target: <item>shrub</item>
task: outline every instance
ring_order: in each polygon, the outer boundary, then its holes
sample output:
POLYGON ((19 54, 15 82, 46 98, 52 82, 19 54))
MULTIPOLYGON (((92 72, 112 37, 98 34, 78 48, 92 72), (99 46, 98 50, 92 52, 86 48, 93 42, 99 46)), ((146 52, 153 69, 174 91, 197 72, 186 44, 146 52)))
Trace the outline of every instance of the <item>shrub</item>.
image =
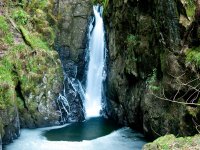
POLYGON ((18 24, 23 25, 27 24, 27 23, 29 19, 29 15, 22 9, 18 9, 14 11, 12 17, 18 24))
POLYGON ((4 42, 10 45, 13 44, 13 36, 9 31, 9 26, 7 22, 5 17, 4 16, 0 16, 0 31, 1 31, 3 36, 1 38, 1 34, 0 37, 2 40, 4 42))
POLYGON ((188 50, 186 54, 186 63, 189 64, 193 65, 197 68, 200 68, 200 47, 196 47, 198 48, 188 49, 188 50))

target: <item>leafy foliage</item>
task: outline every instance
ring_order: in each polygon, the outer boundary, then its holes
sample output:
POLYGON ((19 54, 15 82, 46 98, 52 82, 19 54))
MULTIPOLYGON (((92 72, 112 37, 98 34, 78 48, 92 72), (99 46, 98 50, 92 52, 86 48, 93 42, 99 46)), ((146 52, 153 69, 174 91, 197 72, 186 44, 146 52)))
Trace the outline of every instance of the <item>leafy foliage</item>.
POLYGON ((147 83, 150 90, 155 91, 159 90, 160 89, 156 84, 156 80, 157 76, 156 75, 157 69, 153 69, 153 71, 152 75, 148 78, 147 83))
POLYGON ((195 12, 196 8, 195 0, 187 0, 186 3, 186 11, 188 16, 190 17, 194 17, 195 12))
POLYGON ((186 54, 186 63, 189 64, 193 65, 197 68, 200 68, 200 47, 199 47, 192 49, 188 49, 188 52, 186 54))
POLYGON ((15 21, 19 24, 23 25, 27 24, 28 21, 30 16, 22 9, 18 9, 14 11, 12 16, 15 21))

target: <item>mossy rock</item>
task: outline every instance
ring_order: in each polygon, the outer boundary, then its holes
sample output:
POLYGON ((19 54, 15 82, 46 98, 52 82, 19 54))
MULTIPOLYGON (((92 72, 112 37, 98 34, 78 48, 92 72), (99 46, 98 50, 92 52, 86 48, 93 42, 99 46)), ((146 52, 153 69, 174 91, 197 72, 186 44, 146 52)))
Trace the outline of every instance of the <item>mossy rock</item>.
POLYGON ((4 16, 0 16, 0 41, 2 41, 4 43, 11 45, 13 44, 13 36, 10 32, 10 27, 8 23, 6 18, 4 16))
POLYGON ((31 1, 17 0, 6 2, 5 9, 1 9, 0 24, 0 134, 3 144, 7 144, 11 142, 19 136, 20 125, 23 127, 33 128, 53 125, 57 124, 60 116, 57 112, 56 103, 55 101, 62 87, 63 75, 60 61, 57 52, 52 49, 52 45, 54 44, 55 32, 48 21, 47 15, 54 17, 49 9, 53 7, 51 0, 40 0, 42 1, 35 0, 31 1), (37 11, 38 18, 42 20, 36 27, 36 22, 34 22, 33 15, 37 11))
POLYGON ((200 146, 200 136, 199 134, 192 137, 183 137, 177 138, 173 135, 172 134, 170 135, 166 135, 157 139, 151 143, 146 144, 143 148, 143 150, 176 150, 180 149, 184 150, 189 149, 198 149, 200 146))
POLYGON ((192 68, 196 67, 198 70, 200 67, 200 47, 193 47, 195 48, 187 49, 186 56, 186 64, 187 66, 191 66, 192 68), (195 67, 192 67, 193 66, 195 67))
POLYGON ((45 42, 41 39, 39 34, 36 33, 34 36, 34 33, 31 33, 22 26, 18 27, 20 28, 20 32, 21 31, 26 43, 30 46, 32 47, 30 48, 39 48, 47 50, 49 49, 46 42, 45 42))

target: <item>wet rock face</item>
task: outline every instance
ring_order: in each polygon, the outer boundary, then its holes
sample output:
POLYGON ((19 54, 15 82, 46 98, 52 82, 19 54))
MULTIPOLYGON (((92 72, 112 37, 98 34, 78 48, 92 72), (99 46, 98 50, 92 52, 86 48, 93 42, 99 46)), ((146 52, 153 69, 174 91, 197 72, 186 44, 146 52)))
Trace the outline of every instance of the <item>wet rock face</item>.
POLYGON ((107 30, 109 40, 108 40, 110 60, 108 78, 108 107, 107 111, 109 115, 114 116, 115 119, 119 120, 120 123, 129 125, 136 128, 141 128, 142 121, 141 104, 141 98, 145 94, 146 83, 143 81, 146 79, 153 69, 157 62, 154 51, 151 47, 155 46, 154 32, 152 32, 153 28, 152 17, 145 8, 144 12, 140 12, 138 7, 143 7, 135 1, 121 2, 117 2, 111 1, 110 4, 111 10, 108 8, 106 17, 108 25, 107 30), (122 9, 124 12, 120 13, 122 9))
POLYGON ((57 34, 56 43, 55 47, 59 54, 63 68, 64 78, 64 88, 59 97, 57 101, 59 106, 59 108, 62 114, 61 122, 65 123, 66 122, 71 122, 82 121, 84 120, 84 116, 83 99, 81 99, 80 86, 80 82, 83 78, 85 66, 85 53, 88 40, 87 34, 88 24, 90 20, 92 11, 92 4, 90 0, 77 0, 73 1, 67 0, 60 0, 55 2, 55 13, 58 17, 58 27, 57 34))
POLYGON ((0 145, 4 144, 8 144, 12 142, 13 142, 13 140, 19 137, 20 133, 20 123, 18 113, 16 106, 13 107, 11 107, 10 110, 5 110, 0 112, 1 120, 2 121, 1 124, 3 121, 4 126, 5 127, 1 129, 1 130, 0 145), (1 135, 3 133, 4 136, 1 135), (4 130, 3 132, 1 131, 4 130))
MULTIPOLYGON (((63 60, 64 62, 66 59, 74 61, 77 64, 78 68, 78 72, 77 76, 79 79, 82 78, 84 71, 84 55, 87 43, 87 28, 90 17, 92 10, 92 5, 90 0, 77 0, 73 1, 69 0, 60 0, 56 2, 55 8, 55 12, 59 17, 58 24, 58 28, 56 44, 57 50, 60 51, 68 53, 68 57, 63 60), (64 48, 67 47, 67 49, 64 48)), ((61 58, 62 60, 62 55, 61 58)))
POLYGON ((57 100, 58 107, 62 115, 60 119, 61 124, 62 123, 71 122, 77 122, 82 121, 85 119, 84 114, 83 100, 81 97, 83 93, 79 92, 81 91, 80 82, 77 78, 76 80, 77 72, 77 68, 76 64, 72 61, 68 61, 70 60, 66 61, 65 60, 65 65, 63 66, 64 76, 64 88, 60 94, 57 100))
MULTIPOLYGON (((107 114, 115 119, 119 122, 144 131, 145 134, 154 138, 158 136, 158 134, 163 135, 170 133, 182 135, 191 135, 197 133, 192 117, 193 110, 196 116, 200 115, 197 107, 193 107, 186 105, 182 105, 162 100, 163 97, 169 100, 173 99, 180 102, 185 102, 191 94, 190 92, 185 98, 180 96, 187 92, 188 88, 180 85, 198 77, 198 72, 193 70, 186 65, 185 58, 187 48, 183 47, 190 45, 192 48, 193 39, 197 38, 194 34, 188 33, 195 19, 195 4, 188 5, 186 1, 164 0, 155 0, 151 1, 147 0, 133 0, 123 1, 109 0, 109 4, 106 8, 105 20, 107 29, 109 54, 110 58, 108 75, 107 108, 106 110, 107 114), (174 98, 178 91, 178 96, 174 98), (188 6, 194 6, 192 8, 188 6)), ((199 85, 196 81, 192 85, 199 85)), ((198 35, 196 31, 191 31, 198 35)), ((193 28, 198 29, 198 27, 193 28)))

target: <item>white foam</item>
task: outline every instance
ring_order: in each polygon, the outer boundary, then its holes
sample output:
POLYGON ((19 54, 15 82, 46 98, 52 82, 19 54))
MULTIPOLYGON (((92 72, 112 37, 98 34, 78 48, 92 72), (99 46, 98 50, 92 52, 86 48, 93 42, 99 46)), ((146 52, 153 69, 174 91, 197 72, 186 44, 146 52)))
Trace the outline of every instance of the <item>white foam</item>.
MULTIPOLYGON (((93 9, 95 17, 95 25, 93 29, 92 33, 89 38, 89 61, 87 73, 86 87, 86 91, 85 98, 86 98, 85 102, 86 118, 91 117, 98 116, 100 115, 100 111, 102 107, 101 105, 102 97, 102 87, 103 89, 102 83, 105 78, 103 73, 106 59, 105 54, 105 45, 104 28, 103 19, 101 16, 100 12, 98 11, 100 6, 94 6, 93 9)), ((92 21, 91 24, 93 24, 92 21)))
POLYGON ((59 127, 55 127, 51 128, 45 128, 30 130, 32 129, 23 129, 21 133, 21 136, 11 144, 7 146, 6 145, 6 150, 140 150, 142 146, 142 145, 146 143, 137 137, 142 135, 133 132, 131 129, 127 128, 123 128, 116 131, 106 136, 98 138, 93 140, 87 141, 78 142, 58 141, 48 141, 42 134, 44 131, 57 128, 61 128, 59 127))

